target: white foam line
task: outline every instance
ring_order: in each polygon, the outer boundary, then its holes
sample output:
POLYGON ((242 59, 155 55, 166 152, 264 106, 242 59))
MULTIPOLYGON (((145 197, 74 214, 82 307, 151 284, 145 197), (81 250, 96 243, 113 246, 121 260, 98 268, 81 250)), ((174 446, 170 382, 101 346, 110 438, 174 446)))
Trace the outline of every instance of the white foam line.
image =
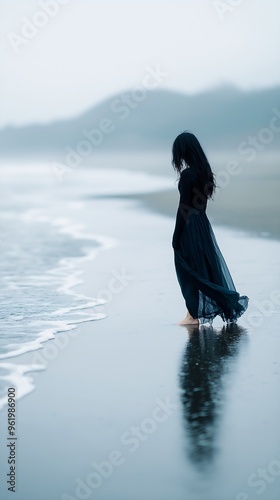
MULTIPOLYGON (((44 365, 16 365, 9 363, 2 363, 1 366, 2 369, 6 369, 9 373, 5 376, 0 376, 0 380, 8 382, 7 386, 16 387, 16 399, 19 399, 24 396, 30 393, 35 387, 32 376, 27 376, 27 373, 36 371, 40 371, 44 369, 44 365)), ((0 398, 0 411, 7 403, 7 396, 3 396, 5 397, 0 398)))
MULTIPOLYGON (((42 281, 47 280, 51 286, 55 284, 51 277, 58 276, 57 284, 64 280, 64 284, 57 287, 57 291, 73 296, 78 300, 82 300, 86 302, 81 305, 54 311, 48 316, 54 316, 60 313, 64 315, 71 312, 90 308, 105 304, 108 301, 96 299, 76 292, 72 289, 79 284, 84 282, 76 277, 85 273, 81 270, 77 270, 76 267, 86 261, 94 259, 98 254, 104 250, 108 250, 118 246, 119 242, 115 239, 99 234, 97 235, 83 232, 83 225, 74 225, 67 219, 60 219, 52 220, 50 216, 40 214, 40 210, 31 209, 24 212, 21 216, 22 221, 39 222, 46 222, 59 229, 59 231, 69 235, 76 239, 86 239, 92 241, 98 242, 100 246, 95 249, 89 248, 84 256, 64 258, 59 261, 58 266, 46 272, 49 276, 43 276, 39 277, 41 283, 36 283, 37 276, 30 277, 35 281, 31 286, 42 286, 42 281)), ((108 316, 104 313, 84 314, 88 318, 74 320, 56 321, 48 321, 48 324, 52 323, 52 327, 37 333, 38 337, 33 341, 24 343, 20 346, 12 344, 10 347, 15 349, 6 354, 0 355, 0 359, 5 359, 21 355, 21 354, 42 348, 42 343, 54 338, 54 334, 74 328, 74 325, 83 322, 103 319, 108 316)), ((16 284, 10 282, 10 286, 15 287, 16 284)), ((9 284, 7 276, 5 282, 9 284)), ((30 287, 30 282, 26 283, 30 287)), ((24 285, 21 282, 20 286, 24 285)))

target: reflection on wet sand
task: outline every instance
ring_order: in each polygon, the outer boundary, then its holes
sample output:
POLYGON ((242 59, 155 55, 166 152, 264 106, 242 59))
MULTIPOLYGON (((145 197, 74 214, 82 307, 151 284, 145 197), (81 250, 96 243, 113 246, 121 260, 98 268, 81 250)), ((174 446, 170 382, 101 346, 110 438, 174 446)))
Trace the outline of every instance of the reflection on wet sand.
POLYGON ((227 374, 232 370, 241 346, 247 341, 246 329, 236 324, 231 324, 218 329, 205 326, 185 325, 189 335, 189 339, 183 353, 179 378, 184 424, 187 436, 186 450, 188 457, 192 463, 200 467, 209 465, 213 460, 217 451, 216 438, 219 426, 220 418, 223 412, 225 397, 225 389, 224 384, 227 374))

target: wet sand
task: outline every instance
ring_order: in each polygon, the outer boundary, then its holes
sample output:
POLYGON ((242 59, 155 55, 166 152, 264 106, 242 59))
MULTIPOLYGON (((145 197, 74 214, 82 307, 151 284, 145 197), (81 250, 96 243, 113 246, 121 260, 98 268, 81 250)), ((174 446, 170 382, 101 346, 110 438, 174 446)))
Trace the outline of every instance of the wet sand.
MULTIPOLYGON (((85 214, 89 228, 93 225, 92 214, 102 212, 102 217, 94 221, 94 231, 110 235, 119 240, 119 245, 84 265, 86 282, 77 288, 88 295, 107 294, 108 303, 97 310, 109 314, 106 319, 80 325, 75 336, 58 346, 51 340, 39 352, 48 369, 37 373, 34 392, 17 403, 18 452, 17 457, 17 491, 12 497, 21 500, 61 500, 94 498, 100 500, 224 500, 278 500, 280 491, 279 387, 280 383, 279 270, 279 242, 249 236, 242 230, 234 231, 213 225, 217 240, 229 266, 238 291, 249 296, 249 308, 235 326, 225 328, 219 317, 214 320, 213 327, 187 328, 176 325, 185 314, 184 302, 175 276, 171 243, 173 219, 142 209, 133 199, 96 198, 87 200, 85 214)), ((6 430, 6 411, 0 413, 1 440, 5 442, 6 430)), ((6 473, 7 453, 6 446, 1 446, 1 463, 6 473)), ((1 482, 0 496, 5 500, 12 496, 1 482)), ((31 359, 38 353, 30 353, 20 360, 31 359)))
MULTIPOLYGON (((207 213, 213 224, 244 230, 250 235, 280 240, 280 225, 279 221, 280 205, 280 198, 279 157, 274 153, 261 152, 251 164, 236 156, 235 152, 228 152, 220 153, 214 152, 209 154, 209 160, 215 173, 218 187, 213 200, 208 201, 207 213), (234 160, 238 165, 238 175, 230 175, 228 164, 234 160)), ((116 196, 116 198, 122 197, 137 200, 142 207, 175 219, 179 196, 176 179, 177 175, 169 164, 170 160, 168 153, 154 153, 148 162, 143 160, 141 164, 141 154, 136 160, 136 165, 131 165, 131 158, 121 157, 122 163, 122 168, 142 170, 147 173, 170 177, 170 188, 159 192, 137 193, 116 196)))

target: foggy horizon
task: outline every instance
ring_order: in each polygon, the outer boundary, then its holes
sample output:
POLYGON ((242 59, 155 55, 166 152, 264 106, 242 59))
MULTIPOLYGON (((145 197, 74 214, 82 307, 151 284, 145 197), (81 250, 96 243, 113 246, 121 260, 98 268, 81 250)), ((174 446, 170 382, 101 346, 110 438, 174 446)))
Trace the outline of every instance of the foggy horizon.
MULTIPOLYGON (((39 125, 51 125, 60 122, 65 122, 78 119, 92 110, 99 106, 101 106, 107 102, 128 93, 133 92, 136 88, 130 87, 132 88, 125 88, 121 91, 112 93, 99 100, 94 102, 72 114, 59 116, 58 115, 52 118, 43 120, 44 119, 38 119, 24 123, 20 123, 10 122, 0 126, 0 132, 7 128, 20 128, 39 125)), ((280 87, 280 83, 274 85, 262 87, 257 87, 250 89, 243 89, 231 83, 225 82, 211 87, 191 92, 186 92, 175 89, 162 87, 151 89, 147 89, 147 93, 166 92, 172 94, 177 94, 184 97, 196 97, 201 94, 202 95, 209 93, 215 93, 221 91, 231 90, 240 93, 252 93, 266 91, 272 91, 280 87)))
POLYGON ((0 0, 1 15, 1 62, 0 103, 2 110, 0 127, 50 122, 75 117, 111 96, 141 85, 147 67, 160 66, 167 76, 160 84, 160 89, 178 92, 189 95, 211 90, 224 85, 230 85, 244 91, 272 88, 280 84, 280 58, 279 54, 280 36, 278 25, 280 14, 280 3, 274 0, 263 3, 250 0, 235 2, 235 7, 229 6, 223 11, 219 6, 227 2, 186 0, 142 2, 126 0, 99 2, 64 0, 55 0, 56 10, 50 12, 46 6, 50 0, 15 0, 11 3, 0 0))

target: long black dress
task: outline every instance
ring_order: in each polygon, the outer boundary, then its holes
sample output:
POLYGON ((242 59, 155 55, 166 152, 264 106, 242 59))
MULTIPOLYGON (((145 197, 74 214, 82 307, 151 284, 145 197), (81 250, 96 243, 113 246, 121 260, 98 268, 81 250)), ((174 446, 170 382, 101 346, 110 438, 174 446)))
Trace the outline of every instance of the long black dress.
POLYGON ((201 324, 208 322, 212 323, 213 319, 218 315, 227 323, 234 322, 244 313, 248 306, 249 297, 245 296, 240 296, 235 287, 229 270, 217 243, 211 224, 206 214, 207 200, 203 193, 196 173, 193 169, 188 167, 181 172, 178 187, 180 194, 180 199, 172 242, 172 246, 174 250, 174 260, 177 278, 188 310, 193 318, 198 318, 201 324))

